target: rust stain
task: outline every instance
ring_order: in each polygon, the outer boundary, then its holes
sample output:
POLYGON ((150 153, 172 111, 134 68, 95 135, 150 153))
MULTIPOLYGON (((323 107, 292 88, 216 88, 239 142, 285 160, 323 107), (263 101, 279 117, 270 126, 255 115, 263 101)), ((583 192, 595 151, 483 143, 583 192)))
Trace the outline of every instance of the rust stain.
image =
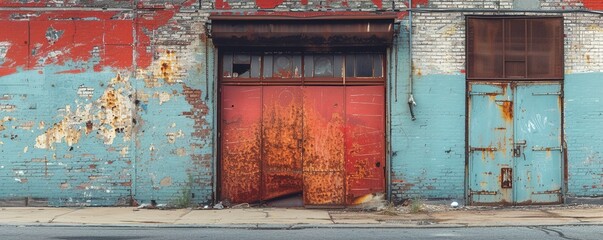
POLYGON ((504 120, 508 122, 513 121, 513 102, 511 101, 504 101, 499 105, 498 105, 502 113, 504 120))
POLYGON ((302 158, 301 154, 302 134, 302 99, 300 87, 264 87, 264 98, 262 144, 262 167, 265 190, 262 197, 265 200, 294 193, 302 192, 302 158))
POLYGON ((345 203, 344 165, 344 126, 343 109, 336 110, 332 109, 324 109, 325 106, 329 107, 335 105, 342 106, 343 96, 338 99, 338 93, 343 95, 343 92, 330 91, 323 89, 313 91, 309 87, 304 94, 304 160, 303 164, 304 186, 304 203, 310 205, 341 204, 345 203), (323 96, 323 91, 329 93, 323 96))
POLYGON ((152 68, 152 78, 145 78, 145 83, 147 87, 156 87, 161 85, 158 81, 158 79, 162 79, 166 83, 171 85, 180 81, 176 80, 179 78, 179 72, 183 70, 177 60, 176 51, 172 50, 164 50, 161 54, 158 60, 154 64, 152 68))
POLYGON ((69 189, 70 188, 70 184, 65 182, 60 184, 60 188, 63 190, 69 189))
MULTIPOLYGON (((247 202, 254 202, 259 200, 260 186, 260 132, 258 123, 251 126, 247 127, 247 132, 237 131, 230 133, 227 131, 223 131, 225 142, 239 142, 234 144, 224 144, 222 151, 222 179, 221 183, 222 187, 222 199, 236 203, 247 202)), ((232 126, 223 126, 229 128, 232 126)))
POLYGON ((86 132, 85 130, 86 135, 87 135, 91 132, 93 128, 93 125, 92 120, 91 122, 90 120, 86 122, 86 132))
MULTIPOLYGON (((230 201, 234 203, 253 202, 260 200, 260 193, 261 179, 260 175, 261 147, 261 117, 259 113, 261 108, 260 99, 261 87, 225 87, 223 90, 223 96, 222 101, 223 105, 221 123, 221 191, 221 199, 230 201)), ((192 112, 190 117, 195 117, 199 112, 192 112)), ((194 94, 193 90, 185 87, 185 91, 191 91, 190 94, 194 94)))
POLYGON ((496 149, 492 147, 486 147, 484 148, 472 148, 473 151, 480 151, 482 154, 482 160, 486 160, 487 155, 490 159, 494 160, 495 158, 496 149))

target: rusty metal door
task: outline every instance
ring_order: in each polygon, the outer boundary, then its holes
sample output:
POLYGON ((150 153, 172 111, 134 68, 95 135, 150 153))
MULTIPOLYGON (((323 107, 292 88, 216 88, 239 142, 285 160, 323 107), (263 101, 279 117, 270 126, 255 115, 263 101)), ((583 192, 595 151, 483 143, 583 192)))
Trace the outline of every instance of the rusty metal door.
POLYGON ((520 204, 561 203, 562 169, 561 118, 561 86, 557 84, 540 84, 536 85, 518 84, 516 88, 515 140, 515 176, 514 180, 517 187, 515 191, 515 203, 520 204))
POLYGON ((344 146, 345 106, 344 87, 328 87, 310 86, 304 88, 304 141, 303 145, 304 157, 303 165, 304 187, 304 204, 309 205, 343 205, 345 202, 344 173, 344 146))
POLYGON ((469 193, 469 201, 473 204, 508 204, 555 203, 560 202, 562 169, 561 160, 561 124, 560 85, 556 83, 523 84, 511 83, 470 83, 468 87, 468 110, 469 193))
POLYGON ((262 196, 261 200, 265 200, 296 193, 302 193, 302 188, 302 123, 303 112, 302 105, 302 86, 263 86, 262 133, 262 196))
POLYGON ((360 87, 354 86, 346 88, 346 121, 345 144, 345 153, 346 186, 347 192, 346 196, 348 204, 359 204, 365 199, 364 196, 368 196, 376 193, 383 193, 385 190, 385 135, 384 123, 385 111, 384 86, 364 86, 360 87))
POLYGON ((385 127, 384 86, 234 86, 226 85, 222 87, 221 116, 221 180, 220 199, 227 199, 234 203, 247 202, 255 202, 303 192, 304 206, 323 205, 337 206, 361 203, 365 197, 385 192, 385 144, 384 131, 385 127))
POLYGON ((513 130, 513 106, 511 86, 506 83, 499 84, 469 84, 469 165, 469 194, 471 203, 488 204, 509 203, 513 202, 511 175, 513 164, 512 160, 513 130))
POLYGON ((254 202, 260 200, 261 174, 261 140, 260 136, 262 116, 262 87, 258 86, 222 86, 221 115, 221 172, 221 186, 220 199, 228 199, 235 202, 254 202))

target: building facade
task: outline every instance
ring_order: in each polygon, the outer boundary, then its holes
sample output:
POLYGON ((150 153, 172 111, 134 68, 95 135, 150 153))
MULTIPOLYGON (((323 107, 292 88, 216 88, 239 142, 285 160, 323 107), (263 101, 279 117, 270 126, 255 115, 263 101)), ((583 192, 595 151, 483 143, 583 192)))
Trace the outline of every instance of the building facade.
POLYGON ((382 194, 395 203, 409 198, 454 199, 477 205, 551 204, 603 196, 603 104, 600 92, 603 88, 603 2, 595 0, 537 0, 293 1, 264 0, 166 1, 93 1, 13 0, 0 2, 0 201, 2 205, 55 206, 107 206, 154 202, 180 205, 193 203, 208 204, 229 199, 232 203, 269 201, 288 196, 299 196, 303 205, 349 206, 382 194))

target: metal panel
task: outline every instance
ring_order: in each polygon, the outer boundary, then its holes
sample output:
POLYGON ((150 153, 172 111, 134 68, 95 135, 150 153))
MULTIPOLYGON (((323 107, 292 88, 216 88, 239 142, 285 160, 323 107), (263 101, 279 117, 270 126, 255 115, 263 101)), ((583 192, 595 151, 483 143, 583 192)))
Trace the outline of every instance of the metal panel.
POLYGON ((467 21, 467 61, 468 79, 475 80, 483 80, 487 79, 496 80, 506 79, 547 80, 563 78, 563 18, 557 17, 525 17, 507 16, 503 17, 491 16, 470 16, 467 21))
POLYGON ((503 56, 504 52, 503 33, 503 22, 499 19, 468 19, 467 45, 467 58, 468 78, 503 78, 503 56))
POLYGON ((346 200, 348 204, 360 204, 364 196, 377 193, 383 193, 385 189, 384 172, 385 174, 385 139, 384 135, 385 123, 384 86, 356 86, 354 87, 346 87, 345 93, 346 115, 345 154, 346 186, 347 190, 346 195, 346 200))
POLYGON ((527 73, 529 78, 563 78, 564 71, 563 70, 563 19, 558 18, 556 19, 529 19, 527 27, 528 33, 528 39, 527 46, 528 50, 527 63, 528 61, 527 73))
POLYGON ((343 87, 305 87, 303 92, 304 94, 304 132, 303 150, 304 158, 303 164, 304 190, 304 204, 309 205, 341 205, 345 203, 344 195, 345 191, 344 180, 344 105, 345 98, 343 87))
POLYGON ((516 93, 515 142, 519 153, 515 161, 515 180, 515 199, 517 204, 544 203, 559 203, 561 199, 562 173, 561 132, 561 86, 557 84, 541 84, 537 85, 516 85, 516 93))
POLYGON ((265 200, 290 194, 302 192, 302 155, 301 150, 303 138, 302 137, 302 119, 303 115, 302 104, 302 90, 300 86, 267 86, 263 88, 263 107, 262 111, 263 119, 262 142, 263 162, 262 166, 263 188, 262 199, 265 200))
POLYGON ((261 156, 260 147, 261 111, 262 107, 261 103, 262 89, 258 86, 222 86, 221 117, 221 186, 220 199, 227 199, 234 203, 245 202, 254 202, 260 200, 260 188, 261 184, 260 175, 260 162, 261 156))
POLYGON ((510 84, 478 84, 469 84, 469 186, 470 202, 481 204, 513 203, 512 188, 502 188, 503 183, 502 168, 512 168, 513 112, 512 92, 510 84))
POLYGON ((271 47, 280 46, 288 46, 292 47, 309 46, 386 46, 391 44, 393 39, 393 19, 351 20, 286 20, 278 21, 266 20, 249 19, 245 20, 212 20, 212 36, 214 44, 221 46, 267 46, 271 47))
POLYGON ((522 84, 516 83, 489 84, 475 83, 469 85, 469 154, 470 158, 469 175, 470 201, 475 204, 534 204, 557 203, 561 201, 562 172, 561 121, 561 88, 559 83, 522 84))

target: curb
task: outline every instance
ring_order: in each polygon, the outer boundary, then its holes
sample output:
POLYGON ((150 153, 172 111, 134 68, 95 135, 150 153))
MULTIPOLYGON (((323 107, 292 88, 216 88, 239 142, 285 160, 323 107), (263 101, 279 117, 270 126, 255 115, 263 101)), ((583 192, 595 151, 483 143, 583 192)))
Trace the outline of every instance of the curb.
POLYGON ((74 223, 70 224, 52 223, 24 223, 20 224, 12 223, 0 223, 0 228, 5 227, 66 227, 64 228, 77 227, 108 228, 199 228, 234 229, 278 230, 293 230, 314 229, 318 228, 323 229, 398 229, 400 228, 413 229, 454 228, 493 228, 516 227, 541 227, 545 226, 550 227, 573 226, 603 226, 603 223, 582 223, 560 224, 536 224, 526 225, 516 224, 480 225, 458 224, 434 224, 430 225, 392 224, 233 224, 229 225, 225 224, 94 224, 74 223))

